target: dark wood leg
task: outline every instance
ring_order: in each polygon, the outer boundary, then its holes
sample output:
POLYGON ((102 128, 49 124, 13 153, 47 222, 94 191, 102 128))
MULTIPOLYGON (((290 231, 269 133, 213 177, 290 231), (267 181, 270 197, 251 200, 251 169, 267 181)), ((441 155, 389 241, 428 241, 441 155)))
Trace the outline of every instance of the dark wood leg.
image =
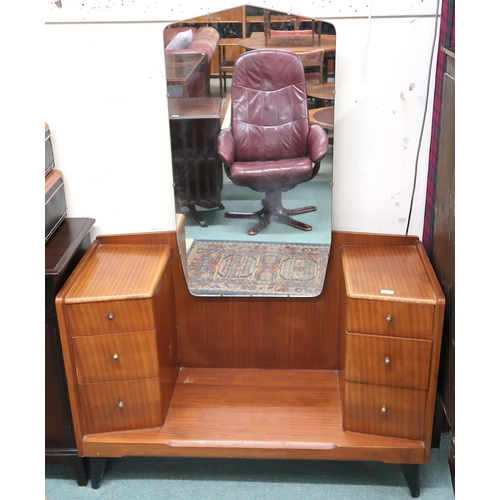
POLYGON ((55 464, 71 468, 75 473, 77 484, 80 486, 86 486, 88 483, 88 466, 87 459, 78 456, 76 450, 68 450, 56 450, 55 452, 51 450, 46 450, 45 463, 55 464))
POLYGON ((202 227, 208 227, 206 223, 201 217, 197 211, 195 206, 193 205, 188 205, 189 212, 190 212, 192 216, 198 224, 202 227))
POLYGON ((431 446, 434 449, 438 449, 440 446, 441 435, 443 431, 445 416, 443 406, 440 399, 439 394, 436 398, 435 410, 433 428, 433 433, 432 437, 431 446))
POLYGON ((74 472, 76 477, 77 484, 80 486, 86 486, 88 482, 88 471, 87 473, 88 466, 87 461, 89 460, 85 458, 75 457, 70 457, 69 461, 74 472))
POLYGON ((448 458, 448 462, 450 470, 451 477, 453 489, 454 493, 455 491, 455 437, 453 437, 451 443, 450 449, 450 453, 448 458))
POLYGON ((418 498, 420 495, 419 467, 419 464, 401 464, 401 467, 409 488, 412 498, 418 498))
POLYGON ((102 480, 107 461, 107 458, 97 458, 91 457, 93 458, 89 458, 90 480, 92 489, 98 489, 102 480))

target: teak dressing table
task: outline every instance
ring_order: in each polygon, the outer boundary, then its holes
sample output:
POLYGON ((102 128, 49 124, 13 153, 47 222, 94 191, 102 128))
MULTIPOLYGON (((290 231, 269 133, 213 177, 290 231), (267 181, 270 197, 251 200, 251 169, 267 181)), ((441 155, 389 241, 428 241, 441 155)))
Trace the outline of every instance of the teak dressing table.
POLYGON ((401 465, 413 498, 419 495, 418 464, 428 464, 430 457, 445 298, 421 243, 416 237, 333 232, 329 265, 322 294, 315 298, 199 297, 189 294, 182 268, 182 220, 177 233, 173 232, 98 236, 55 300, 79 456, 89 458, 92 488, 99 488, 107 459, 128 456, 160 456, 379 461, 401 465))

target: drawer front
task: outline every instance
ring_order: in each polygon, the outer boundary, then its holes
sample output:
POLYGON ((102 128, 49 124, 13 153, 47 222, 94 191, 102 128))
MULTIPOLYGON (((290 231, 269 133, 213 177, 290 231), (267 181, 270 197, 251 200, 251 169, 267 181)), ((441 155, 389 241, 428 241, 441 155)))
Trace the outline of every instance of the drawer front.
POLYGON ((163 426, 165 418, 163 414, 160 391, 160 378, 150 378, 148 379, 132 380, 120 382, 111 382, 79 385, 84 433, 87 434, 147 428, 163 426))
POLYGON ((78 382, 82 384, 109 381, 154 377, 159 376, 159 367, 156 346, 156 331, 121 334, 112 334, 77 337, 73 339, 74 353, 78 382))
POLYGON ((434 311, 434 304, 422 304, 407 302, 367 300, 347 298, 347 311, 346 326, 348 332, 362 333, 391 336, 432 339, 432 331, 434 311))
POLYGON ((137 300, 111 301, 76 304, 71 304, 67 306, 68 315, 72 337, 87 335, 122 333, 153 330, 155 328, 152 299, 137 300))
POLYGON ((432 342, 428 340, 420 340, 370 335, 353 334, 348 333, 346 337, 346 350, 345 377, 347 381, 425 390, 428 388, 432 342))
POLYGON ((344 430, 365 433, 419 440, 423 440, 426 395, 427 391, 387 387, 365 384, 361 384, 345 381, 345 387, 343 425, 344 430))

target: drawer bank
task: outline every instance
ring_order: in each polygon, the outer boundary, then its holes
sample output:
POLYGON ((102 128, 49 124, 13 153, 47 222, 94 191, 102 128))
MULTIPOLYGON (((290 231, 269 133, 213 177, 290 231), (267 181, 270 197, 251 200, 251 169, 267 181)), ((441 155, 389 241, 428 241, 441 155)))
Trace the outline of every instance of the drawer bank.
POLYGON ((128 456, 160 456, 379 461, 401 465, 413 497, 419 496, 419 465, 429 463, 432 443, 437 381, 444 312, 444 296, 421 243, 417 237, 333 232, 328 270, 322 295, 311 298, 233 297, 194 297, 188 291, 175 232, 98 236, 55 299, 78 451, 78 455, 89 459, 91 486, 99 488, 107 459, 128 456))

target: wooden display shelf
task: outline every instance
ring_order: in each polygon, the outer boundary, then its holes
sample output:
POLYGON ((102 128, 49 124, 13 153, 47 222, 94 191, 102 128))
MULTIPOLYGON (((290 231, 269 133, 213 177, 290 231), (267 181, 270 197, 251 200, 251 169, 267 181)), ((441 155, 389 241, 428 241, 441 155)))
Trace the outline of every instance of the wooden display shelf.
POLYGON ((184 368, 180 371, 164 427, 160 428, 86 435, 83 441, 83 455, 90 456, 120 457, 125 456, 174 456, 207 457, 330 459, 338 460, 381 460, 388 463, 413 462, 418 463, 423 460, 424 444, 418 441, 342 431, 340 403, 343 380, 342 372, 333 370, 279 370, 184 368))

